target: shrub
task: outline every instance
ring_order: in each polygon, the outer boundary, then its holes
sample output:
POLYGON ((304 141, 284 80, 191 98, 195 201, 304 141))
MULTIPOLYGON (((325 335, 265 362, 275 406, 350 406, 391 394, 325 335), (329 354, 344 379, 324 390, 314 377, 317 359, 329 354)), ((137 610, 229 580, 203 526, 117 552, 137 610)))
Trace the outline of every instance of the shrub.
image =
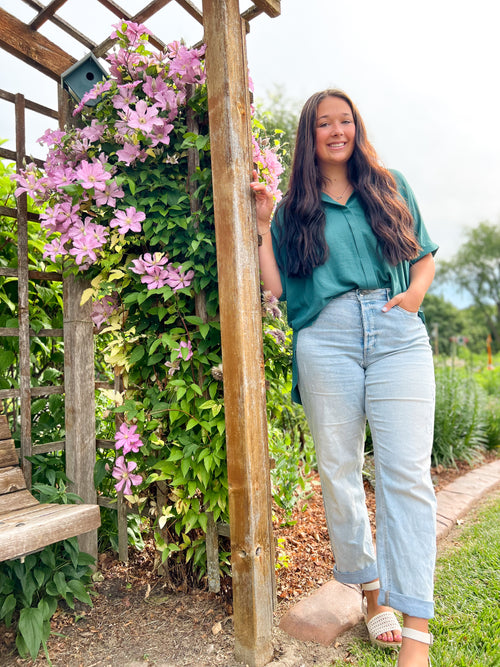
POLYGON ((436 406, 434 438, 432 456, 434 465, 454 466, 457 460, 463 460, 471 463, 480 459, 487 441, 486 430, 486 400, 485 393, 475 380, 471 370, 465 366, 458 368, 453 364, 436 367, 436 406))
POLYGON ((45 547, 41 552, 26 556, 24 560, 10 560, 0 564, 0 619, 9 627, 16 621, 16 647, 23 658, 29 654, 34 661, 42 645, 47 656, 46 642, 50 634, 50 620, 57 608, 59 601, 63 600, 71 609, 75 609, 75 599, 92 606, 87 589, 90 583, 94 558, 89 555, 79 551, 77 538, 73 538, 45 547))

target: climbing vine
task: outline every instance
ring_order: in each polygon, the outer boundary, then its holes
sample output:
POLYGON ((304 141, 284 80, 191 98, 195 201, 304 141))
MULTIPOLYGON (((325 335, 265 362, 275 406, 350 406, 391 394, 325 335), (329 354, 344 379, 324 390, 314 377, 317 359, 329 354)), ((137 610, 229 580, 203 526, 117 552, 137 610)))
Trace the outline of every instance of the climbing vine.
MULTIPOLYGON (((60 264, 65 272, 82 273, 92 281, 82 300, 93 299, 93 322, 107 342, 104 352, 106 363, 123 377, 123 392, 106 392, 113 403, 112 411, 124 421, 115 434, 115 451, 101 450, 96 467, 96 479, 101 490, 119 492, 151 519, 163 563, 170 557, 191 561, 198 575, 204 573, 207 512, 212 512, 215 520, 228 520, 224 406, 209 140, 203 49, 189 49, 177 42, 170 44, 164 54, 150 50, 146 27, 123 21, 113 27, 118 49, 108 57, 111 76, 88 92, 76 109, 76 126, 45 133, 41 140, 48 148, 48 156, 43 171, 31 164, 17 177, 17 193, 26 192, 37 203, 46 206, 40 217, 43 229, 51 234, 43 255, 60 264), (198 166, 188 179, 188 154, 196 153, 198 166), (188 130, 187 113, 195 115, 197 132, 188 130)), ((271 387, 285 378, 289 362, 289 343, 278 306, 270 294, 263 295, 263 324, 267 379, 271 387)), ((280 146, 254 121, 254 163, 279 200, 280 146)))

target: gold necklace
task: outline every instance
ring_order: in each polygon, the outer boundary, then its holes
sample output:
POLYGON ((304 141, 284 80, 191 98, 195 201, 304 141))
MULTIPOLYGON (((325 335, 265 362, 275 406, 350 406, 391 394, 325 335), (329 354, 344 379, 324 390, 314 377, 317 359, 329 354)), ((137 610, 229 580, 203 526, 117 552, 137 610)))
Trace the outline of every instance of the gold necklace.
POLYGON ((341 200, 346 192, 350 186, 350 183, 348 182, 344 190, 341 194, 337 196, 331 193, 327 192, 327 194, 337 201, 341 200))

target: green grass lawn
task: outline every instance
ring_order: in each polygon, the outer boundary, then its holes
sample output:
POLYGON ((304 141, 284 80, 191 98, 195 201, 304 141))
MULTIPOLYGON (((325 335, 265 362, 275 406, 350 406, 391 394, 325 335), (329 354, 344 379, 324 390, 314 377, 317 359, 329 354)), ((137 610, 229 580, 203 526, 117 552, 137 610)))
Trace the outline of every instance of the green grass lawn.
MULTIPOLYGON (((486 500, 479 509, 469 514, 460 529, 453 533, 452 538, 440 551, 437 564, 435 593, 436 613, 429 626, 435 640, 431 650, 432 667, 500 667, 500 496, 497 492, 493 498, 486 500)), ((352 646, 352 663, 361 667, 372 667, 395 666, 397 653, 375 648, 365 642, 359 641, 352 646)))

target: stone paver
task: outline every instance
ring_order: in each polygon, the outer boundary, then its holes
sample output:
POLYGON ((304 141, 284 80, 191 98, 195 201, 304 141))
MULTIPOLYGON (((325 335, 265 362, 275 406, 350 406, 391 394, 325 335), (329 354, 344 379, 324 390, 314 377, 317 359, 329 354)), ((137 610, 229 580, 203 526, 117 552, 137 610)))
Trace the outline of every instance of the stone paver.
POLYGON ((359 587, 345 585, 333 580, 323 585, 308 597, 302 600, 288 611, 281 620, 279 627, 288 634, 303 641, 313 641, 328 647, 338 635, 361 621, 363 617, 361 610, 361 595, 359 587))
MULTIPOLYGON (((361 605, 361 595, 358 588, 344 585, 332 580, 322 586, 308 597, 301 600, 282 617, 279 627, 288 634, 302 641, 311 641, 328 646, 342 633, 362 620, 361 605)), ((437 493, 437 540, 443 539, 457 522, 462 517, 483 497, 500 485, 500 460, 473 470, 459 478, 437 493)))
POLYGON ((500 484, 500 459, 479 468, 475 469, 452 482, 437 494, 437 539, 439 540, 446 536, 459 519, 465 515, 481 498, 500 484))

